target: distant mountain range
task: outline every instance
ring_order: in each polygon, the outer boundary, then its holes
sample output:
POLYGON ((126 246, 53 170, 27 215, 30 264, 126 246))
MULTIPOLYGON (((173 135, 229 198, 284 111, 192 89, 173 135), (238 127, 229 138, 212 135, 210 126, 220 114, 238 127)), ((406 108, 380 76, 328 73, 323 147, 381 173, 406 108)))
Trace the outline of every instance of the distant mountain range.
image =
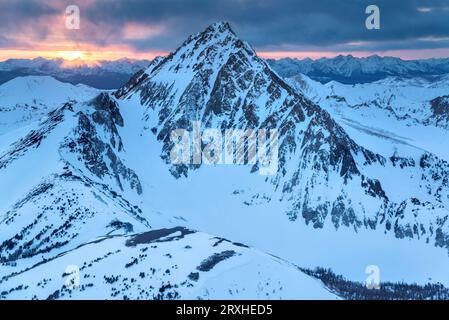
MULTIPOLYGON (((277 60, 267 59, 268 64, 283 78, 289 78, 303 74, 316 81, 323 83, 335 81, 345 84, 370 83, 392 76, 406 78, 420 77, 433 80, 442 75, 449 73, 449 58, 421 60, 404 60, 393 57, 382 57, 375 55, 365 58, 357 58, 350 55, 346 56, 341 55, 334 58, 325 58, 314 60, 307 58, 302 60, 290 58, 277 60)), ((19 76, 51 76, 60 81, 73 84, 84 84, 99 89, 117 89, 124 85, 132 75, 149 66, 151 61, 130 59, 125 58, 114 61, 98 61, 93 65, 82 60, 66 61, 62 59, 47 59, 41 57, 33 59, 10 59, 0 63, 0 85, 19 76)))
MULTIPOLYGON (((289 78, 303 74, 316 81, 323 83, 335 81, 345 84, 370 83, 392 76, 406 78, 420 77, 433 80, 442 75, 449 73, 449 58, 421 60, 404 60, 393 57, 382 57, 375 55, 365 58, 357 58, 350 55, 346 56, 341 55, 334 58, 325 58, 314 60, 307 58, 302 60, 290 58, 277 60, 267 59, 268 64, 283 78, 289 78)), ((132 75, 149 66, 152 61, 146 60, 138 60, 125 58, 114 61, 97 61, 93 65, 82 60, 66 61, 62 59, 47 59, 41 57, 33 59, 10 59, 0 63, 0 85, 19 76, 51 76, 60 81, 73 84, 84 84, 99 89, 117 89, 124 85, 132 75)))
POLYGON ((83 84, 100 89, 117 89, 128 81, 129 77, 138 71, 148 66, 151 61, 145 60, 137 60, 124 58, 114 61, 98 61, 93 65, 79 59, 72 61, 67 61, 63 59, 47 59, 39 57, 34 59, 10 59, 0 63, 0 85, 19 76, 51 76, 60 81, 75 84, 83 84))
POLYGON ((313 60, 308 58, 302 60, 287 58, 276 60, 267 60, 271 67, 281 76, 286 78, 303 74, 314 80, 322 83, 326 83, 333 80, 345 84, 368 83, 380 80, 390 76, 409 78, 416 77, 422 77, 431 78, 449 73, 449 58, 418 60, 404 60, 394 57, 382 57, 375 55, 364 58, 357 58, 350 55, 346 56, 340 55, 334 58, 322 58, 317 60, 313 60))

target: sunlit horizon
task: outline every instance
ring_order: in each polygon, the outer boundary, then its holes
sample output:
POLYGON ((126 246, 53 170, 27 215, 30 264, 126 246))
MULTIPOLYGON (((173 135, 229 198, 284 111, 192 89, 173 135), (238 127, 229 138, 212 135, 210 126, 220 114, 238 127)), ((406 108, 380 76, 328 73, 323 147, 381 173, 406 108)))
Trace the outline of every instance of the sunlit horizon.
POLYGON ((43 58, 51 60, 52 59, 62 59, 69 62, 71 61, 82 60, 88 64, 100 61, 114 61, 126 58, 126 59, 139 60, 151 60, 158 56, 164 56, 168 54, 168 52, 159 52, 139 53, 127 50, 111 51, 106 51, 100 50, 96 51, 76 50, 34 50, 0 49, 0 62, 2 62, 11 59, 30 59, 43 58))
MULTIPOLYGON (((92 66, 102 61, 115 61, 123 59, 136 60, 151 60, 158 56, 167 56, 169 52, 152 51, 148 52, 137 52, 125 49, 113 50, 103 50, 99 49, 95 51, 78 49, 76 50, 34 50, 12 49, 0 49, 0 63, 12 59, 30 59, 43 58, 48 60, 59 59, 64 60, 64 67, 92 66)), ((302 60, 307 59, 317 60, 323 58, 333 58, 341 55, 346 56, 350 55, 357 58, 362 58, 377 55, 383 57, 387 56, 400 58, 404 60, 416 60, 434 58, 449 58, 449 49, 430 49, 428 50, 404 50, 375 52, 361 51, 345 51, 341 52, 319 51, 257 51, 257 54, 264 59, 278 59, 289 58, 302 60)))

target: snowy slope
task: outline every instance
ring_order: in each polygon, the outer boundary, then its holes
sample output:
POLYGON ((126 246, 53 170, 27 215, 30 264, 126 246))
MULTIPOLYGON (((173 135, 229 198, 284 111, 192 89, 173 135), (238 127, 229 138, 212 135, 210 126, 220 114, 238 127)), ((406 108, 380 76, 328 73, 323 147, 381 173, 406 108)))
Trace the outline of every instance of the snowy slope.
POLYGON ((47 258, 117 229, 126 232, 147 230, 150 224, 141 214, 141 209, 136 205, 132 205, 123 195, 127 193, 141 193, 141 185, 135 173, 124 165, 119 156, 123 149, 116 127, 124 124, 115 106, 106 94, 101 94, 89 102, 83 103, 67 103, 50 113, 48 117, 41 122, 38 127, 13 144, 0 155, 0 191, 2 195, 0 226, 2 237, 0 255, 2 262, 12 262, 19 258, 23 266, 43 261, 47 258))
POLYGON ((28 125, 39 120, 45 115, 65 102, 72 101, 83 101, 88 100, 95 96, 100 91, 83 85, 79 85, 75 86, 70 84, 60 82, 51 77, 45 76, 28 76, 26 77, 18 77, 0 86, 0 135, 12 130, 28 125))
POLYGON ((296 266, 240 244, 182 228, 149 231, 153 224, 171 225, 168 218, 145 214, 138 203, 129 200, 140 199, 143 190, 138 176, 124 164, 125 146, 118 131, 126 125, 115 101, 105 92, 84 103, 66 103, 49 114, 38 126, 0 155, 0 193, 2 197, 0 224, 1 241, 0 246, 0 297, 4 299, 58 299, 65 298, 114 299, 235 298, 312 298, 333 299, 338 298, 327 291, 321 283, 299 270, 296 266), (67 267, 74 264, 80 268, 81 278, 80 288, 70 290, 65 284, 67 267))
POLYGON ((143 233, 126 236, 109 236, 97 239, 58 256, 44 264, 32 266, 25 272, 18 275, 5 275, 2 281, 3 298, 38 299, 207 299, 334 299, 338 298, 326 290, 320 282, 302 273, 297 267, 279 259, 240 244, 183 228, 177 228, 154 230, 143 233), (72 282, 80 288, 69 287, 65 284, 73 277, 65 270, 69 266, 77 266, 79 270, 79 279, 72 282))
POLYGON ((449 125, 449 108, 447 102, 447 97, 449 93, 449 77, 445 76, 432 81, 421 78, 408 79, 398 78, 390 78, 367 84, 345 85, 334 81, 323 85, 303 75, 298 75, 287 80, 291 86, 311 99, 330 112, 347 131, 355 138, 360 137, 359 143, 388 156, 395 149, 408 146, 417 148, 435 154, 449 161, 449 153, 447 148, 440 148, 445 144, 449 125))

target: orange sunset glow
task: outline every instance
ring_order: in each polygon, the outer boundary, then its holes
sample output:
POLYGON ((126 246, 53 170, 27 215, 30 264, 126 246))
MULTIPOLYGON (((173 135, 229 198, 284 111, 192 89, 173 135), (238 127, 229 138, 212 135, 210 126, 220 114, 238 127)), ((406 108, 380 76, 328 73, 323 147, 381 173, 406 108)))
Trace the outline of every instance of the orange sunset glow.
POLYGON ((40 57, 51 59, 61 58, 67 61, 78 60, 82 60, 88 64, 103 60, 117 60, 124 57, 132 59, 146 59, 150 60, 158 56, 162 56, 167 54, 167 52, 158 51, 148 52, 135 52, 134 50, 125 48, 99 48, 95 50, 91 48, 83 49, 79 48, 74 50, 58 50, 40 49, 36 50, 32 49, 27 50, 13 49, 0 49, 0 61, 4 61, 11 58, 22 59, 32 59, 40 57))
MULTIPOLYGON (((126 58, 139 60, 144 59, 151 60, 158 56, 166 56, 170 52, 158 51, 138 52, 130 48, 118 47, 99 48, 93 49, 90 45, 85 48, 79 48, 72 50, 57 50, 43 49, 37 50, 31 49, 27 50, 13 49, 0 49, 0 61, 4 61, 12 58, 17 59, 33 59, 39 57, 50 59, 54 59, 61 58, 65 60, 64 66, 68 68, 83 65, 95 65, 96 62, 105 60, 110 61, 126 58)), ((309 58, 313 60, 323 58, 331 58, 340 55, 351 55, 355 57, 366 57, 375 54, 382 56, 388 56, 399 57, 405 60, 420 59, 427 58, 428 56, 437 57, 445 57, 449 56, 449 49, 431 49, 427 50, 408 50, 386 51, 373 52, 363 51, 340 52, 322 51, 258 51, 259 56, 266 59, 280 59, 288 57, 292 58, 301 59, 309 58)))
MULTIPOLYGON (((10 29, 2 36, 12 44, 8 46, 0 46, 0 62, 11 58, 20 59, 30 59, 41 57, 48 59, 62 58, 67 61, 66 66, 75 66, 77 62, 71 63, 69 61, 81 60, 87 64, 93 64, 97 61, 106 60, 116 60, 121 58, 140 59, 146 59, 150 60, 160 55, 166 55, 167 51, 159 50, 140 50, 125 41, 147 40, 159 35, 164 31, 164 27, 159 25, 148 25, 131 21, 120 27, 115 26, 102 21, 91 21, 87 19, 81 19, 81 28, 72 30, 66 27, 66 20, 65 5, 51 1, 45 1, 46 6, 58 13, 38 16, 15 27, 10 29)), ((81 10, 90 8, 95 5, 95 1, 84 1, 81 10)))

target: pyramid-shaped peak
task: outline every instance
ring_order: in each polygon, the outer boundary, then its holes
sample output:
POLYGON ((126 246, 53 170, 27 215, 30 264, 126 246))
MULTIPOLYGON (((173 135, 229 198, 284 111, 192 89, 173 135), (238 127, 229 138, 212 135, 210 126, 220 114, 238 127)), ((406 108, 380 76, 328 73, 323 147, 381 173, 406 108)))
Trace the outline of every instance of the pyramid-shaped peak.
POLYGON ((225 33, 231 33, 235 35, 228 21, 220 21, 220 22, 216 22, 212 24, 208 27, 206 29, 204 32, 209 33, 216 33, 220 34, 225 33))
POLYGON ((232 29, 228 22, 223 21, 221 22, 217 22, 210 25, 201 32, 191 35, 187 39, 180 48, 178 48, 175 52, 179 52, 184 50, 188 50, 188 51, 201 49, 202 50, 206 47, 218 46, 219 47, 225 47, 231 43, 240 43, 242 42, 237 36, 232 29))
POLYGON ((183 61, 189 60, 188 65, 192 64, 201 65, 201 61, 205 60, 208 64, 214 61, 218 63, 214 58, 219 58, 222 64, 226 62, 230 55, 234 54, 239 51, 244 51, 250 56, 256 56, 255 52, 250 45, 240 39, 234 32, 228 22, 217 22, 210 25, 201 32, 191 35, 169 58, 166 62, 175 63, 179 63, 183 61))
POLYGON ((253 67, 257 69, 261 66, 260 61, 251 60, 257 57, 257 55, 253 48, 247 43, 241 40, 233 31, 229 23, 224 21, 211 24, 202 31, 191 35, 175 51, 165 58, 153 61, 145 71, 146 74, 151 76, 153 81, 157 80, 159 75, 165 82, 171 75, 175 81, 179 74, 191 74, 192 71, 197 72, 207 72, 220 70, 220 68, 228 62, 231 57, 235 55, 245 56, 258 66, 253 67))
POLYGON ((228 22, 223 21, 217 22, 210 25, 205 29, 203 31, 189 37, 188 41, 193 38, 201 39, 201 41, 213 42, 222 39, 235 40, 233 41, 239 40, 237 36, 233 30, 228 22))

